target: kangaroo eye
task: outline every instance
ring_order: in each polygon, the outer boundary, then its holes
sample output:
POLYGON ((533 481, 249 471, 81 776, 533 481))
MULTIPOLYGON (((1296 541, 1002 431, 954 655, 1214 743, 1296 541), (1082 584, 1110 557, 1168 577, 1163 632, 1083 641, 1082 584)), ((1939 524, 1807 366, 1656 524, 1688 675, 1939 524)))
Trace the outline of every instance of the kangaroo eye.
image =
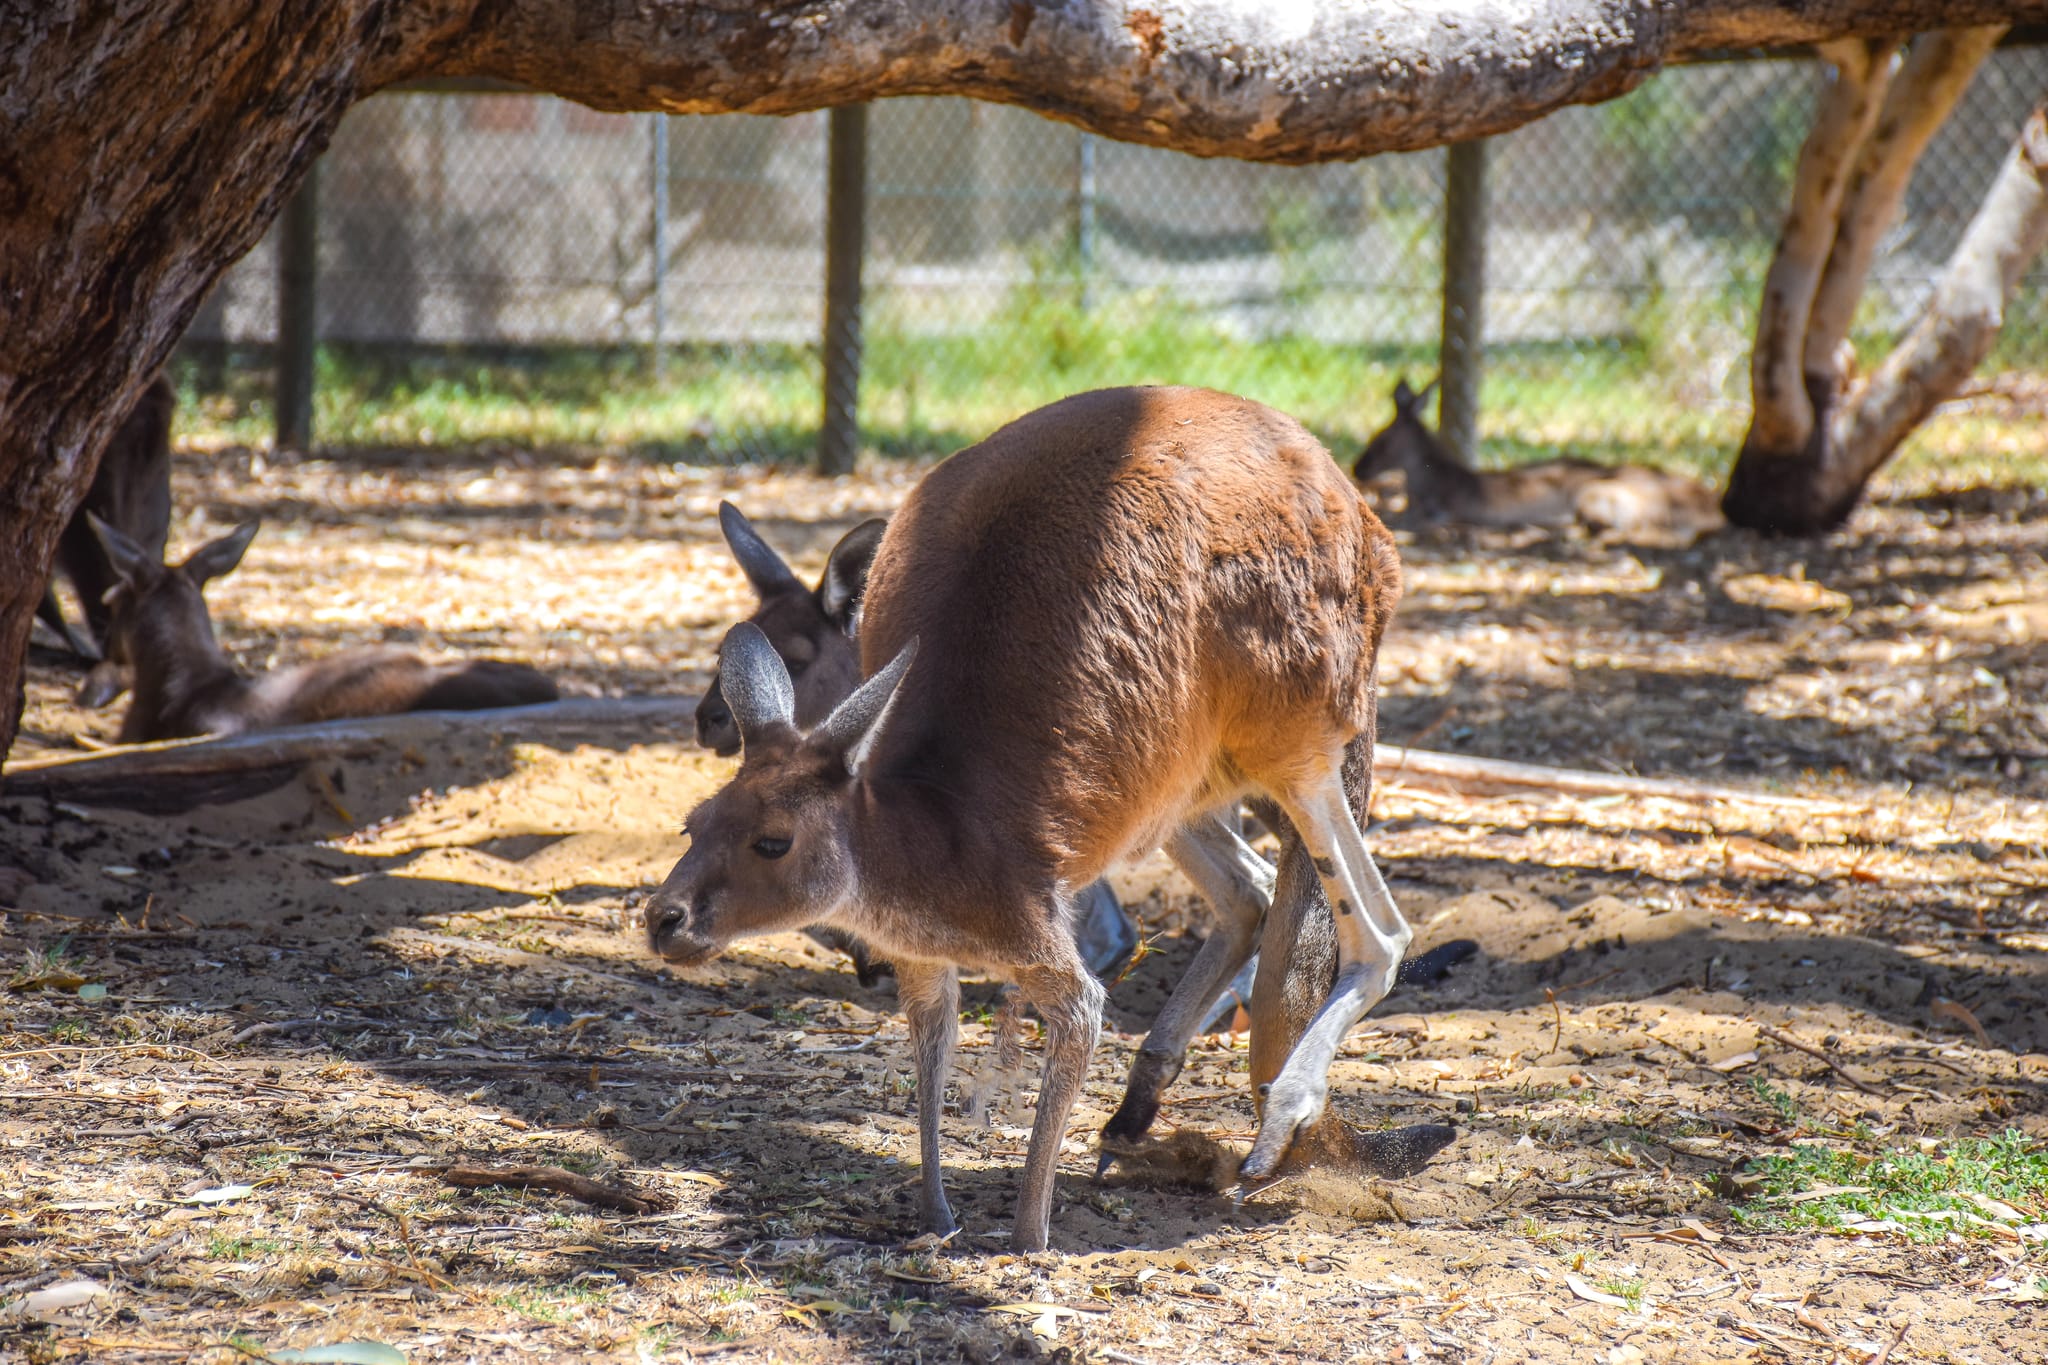
POLYGON ((765 859, 774 860, 779 859, 788 853, 792 843, 788 838, 764 837, 753 842, 752 850, 765 859))

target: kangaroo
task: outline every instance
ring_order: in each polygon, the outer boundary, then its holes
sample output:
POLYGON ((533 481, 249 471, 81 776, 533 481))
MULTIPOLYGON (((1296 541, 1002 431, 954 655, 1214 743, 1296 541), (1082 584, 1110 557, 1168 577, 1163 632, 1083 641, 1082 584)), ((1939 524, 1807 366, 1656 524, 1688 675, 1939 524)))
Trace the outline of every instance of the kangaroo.
POLYGON ((1614 539, 1689 544, 1724 524, 1714 491, 1685 476, 1633 465, 1611 466, 1577 457, 1560 457, 1498 471, 1475 471, 1460 461, 1422 421, 1421 408, 1436 379, 1418 392, 1398 380, 1394 395, 1395 417, 1365 447, 1353 466, 1353 477, 1362 483, 1397 469, 1403 473, 1407 499, 1406 521, 1418 527, 1446 524, 1567 527, 1577 522, 1614 539))
MULTIPOLYGON (((808 587, 735 505, 721 500, 718 513, 723 536, 760 602, 748 620, 760 628, 792 676, 795 724, 812 728, 851 693, 861 681, 859 648, 855 642, 860 600, 886 520, 874 517, 849 531, 832 549, 817 587, 808 587)), ((1108 884, 1100 880, 1082 894, 1078 939, 1091 970, 1105 977, 1136 948, 1138 932, 1108 884)), ((694 714, 699 742, 723 757, 738 753, 742 744, 716 672, 694 714)), ((863 987, 895 972, 891 964, 870 954, 861 941, 832 926, 816 926, 808 931, 813 939, 850 957, 863 987)), ((1234 997, 1227 994, 1195 1031, 1200 1033, 1232 998, 1248 997, 1256 960, 1239 973, 1234 997)))
MULTIPOLYGON (((855 638, 861 597, 886 520, 870 519, 846 534, 832 549, 818 586, 809 589, 736 506, 720 502, 721 531, 761 602, 749 621, 759 627, 792 675, 796 726, 812 728, 860 682, 860 658, 855 638)), ((1250 1001, 1260 958, 1243 936, 1225 932, 1216 942, 1238 965, 1233 973, 1212 963, 1189 966, 1186 991, 1175 991, 1137 1052, 1123 1101, 1103 1129, 1099 1174, 1120 1156, 1131 1155, 1157 1116, 1163 1091, 1177 1077, 1190 1041, 1213 1027, 1227 1010, 1250 1001), (1228 981, 1213 990, 1219 971, 1228 981)), ((1275 873, 1257 854, 1199 822, 1168 842, 1168 852, 1220 915, 1235 913, 1255 926, 1271 898, 1275 873)), ((1098 880, 1081 894, 1076 938, 1092 971, 1103 978, 1135 947, 1136 931, 1106 881, 1098 880)), ((715 675, 695 713, 699 741, 724 757, 740 751, 740 736, 715 675)), ((1455 940, 1400 963, 1402 985, 1432 984, 1478 949, 1472 940, 1455 940)), ((828 925, 806 930, 816 941, 851 958, 862 986, 872 986, 895 969, 847 932, 828 925)))
POLYGON ((168 537, 170 514, 170 429, 176 393, 161 373, 147 385, 104 450, 86 495, 59 538, 51 586, 47 586, 37 615, 66 641, 75 654, 94 663, 76 696, 81 705, 103 707, 126 687, 125 660, 111 635, 106 595, 119 580, 88 521, 93 515, 120 531, 146 552, 160 560, 168 537), (66 620, 54 588, 54 573, 65 575, 79 596, 86 629, 82 635, 66 620))
POLYGON ((235 667, 217 642, 203 596, 203 584, 236 568, 260 524, 253 520, 204 545, 180 565, 170 566, 94 515, 88 519, 119 580, 108 596, 112 631, 134 668, 134 696, 118 733, 121 743, 135 743, 203 735, 225 735, 286 725, 423 710, 473 710, 553 701, 559 694, 553 680, 524 665, 483 660, 433 664, 402 648, 368 647, 252 678, 235 667))
MULTIPOLYGON (((1099 1034, 1103 989, 1083 964, 1070 926, 1072 895, 1111 863, 1206 825, 1218 846, 1243 843, 1222 813, 1247 796, 1270 800, 1283 839, 1282 894, 1304 859, 1333 907, 1335 985, 1253 991, 1254 1031, 1288 1035, 1254 1067, 1263 1123, 1242 1171, 1253 1180, 1273 1173, 1300 1134, 1326 1125, 1327 1070, 1346 1029, 1392 987, 1411 934, 1360 835, 1370 774, 1378 646, 1401 590, 1394 541, 1318 442, 1293 419, 1247 400, 1195 388, 1096 390, 1031 413, 934 468, 887 527, 870 571, 859 640, 867 680, 815 727, 798 729, 790 676, 758 627, 738 624, 720 647, 721 683, 743 741, 739 773, 686 819, 690 846, 646 908, 650 949, 679 967, 703 963, 736 938, 830 921, 853 931, 894 960, 918 1073, 922 1226, 943 1235, 957 1227, 945 1194, 938 1147, 942 1096, 957 1032, 958 966, 1012 981, 1046 1021, 1045 1065, 1011 1241, 1021 1251, 1046 1247, 1058 1150, 1099 1034)), ((1260 926, 1255 893, 1198 954, 1235 968, 1224 945, 1249 947, 1260 926)), ((1316 919, 1297 898, 1268 917, 1299 933, 1316 919)), ((1262 981, 1291 966, 1291 946, 1268 937, 1262 981)))

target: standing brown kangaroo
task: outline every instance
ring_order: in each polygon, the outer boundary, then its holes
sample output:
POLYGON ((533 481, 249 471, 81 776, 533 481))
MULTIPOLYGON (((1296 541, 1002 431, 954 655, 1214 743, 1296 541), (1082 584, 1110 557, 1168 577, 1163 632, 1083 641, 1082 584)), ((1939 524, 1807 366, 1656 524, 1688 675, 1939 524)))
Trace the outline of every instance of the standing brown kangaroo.
POLYGON ((816 727, 798 729, 789 674, 756 626, 735 626, 720 651, 721 684, 742 737, 743 761, 735 779, 687 817, 691 846, 647 907, 650 947, 679 966, 704 962, 736 938, 830 921, 849 929, 894 959, 918 1070, 923 1227, 953 1230, 937 1149, 942 1097, 956 1033, 959 965, 1011 980, 1046 1020, 1046 1060, 1012 1241, 1021 1250, 1046 1246, 1058 1151, 1099 1032, 1103 990, 1082 961, 1072 934, 1071 895, 1117 859, 1155 847, 1251 796, 1270 799, 1283 841, 1281 877, 1253 1006, 1262 1128, 1243 1169, 1251 1179, 1271 1174, 1303 1130, 1326 1127, 1327 1070, 1346 1029, 1390 989, 1411 935, 1359 834, 1370 773, 1377 649, 1400 592, 1394 542, 1317 441, 1293 419, 1246 400, 1201 389, 1147 388, 1083 393, 1026 416, 940 465, 919 484, 882 538, 868 582, 860 639, 868 680, 816 727), (1334 909, 1335 981, 1304 876, 1304 860, 1334 909))
MULTIPOLYGON (((1100 1169, 1105 1171, 1120 1156, 1135 1154, 1157 1116, 1164 1091, 1180 1072, 1189 1043, 1237 1003, 1250 1001, 1259 963, 1254 940, 1270 906, 1274 883, 1273 867, 1244 842, 1232 812, 1178 830, 1165 844, 1169 855, 1210 903, 1219 922, 1142 1042, 1132 1065, 1123 1100, 1102 1131, 1100 1169)), ((873 518, 850 530, 832 549, 817 587, 808 587, 736 506, 720 502, 721 532, 760 600, 751 617, 791 674, 797 728, 813 728, 860 684, 860 656, 856 638, 860 604, 886 520, 873 518)), ((1080 892, 1075 929, 1077 942, 1097 978, 1105 978, 1135 946, 1136 932, 1104 879, 1080 892)), ((699 741, 724 757, 740 752, 740 735, 715 674, 695 713, 699 741)), ((1472 940, 1454 940, 1401 962, 1400 981, 1407 985, 1430 985, 1478 950, 1472 940)), ((862 986, 872 986, 895 969, 846 931, 825 924, 805 931, 825 946, 849 955, 862 986)))
POLYGON ((1397 469, 1404 475, 1408 523, 1420 527, 1444 524, 1563 527, 1578 523, 1618 539, 1690 543, 1724 524, 1714 491, 1683 475, 1632 465, 1611 466, 1577 457, 1559 457, 1496 471, 1475 471, 1452 454, 1422 420, 1422 407, 1436 379, 1417 392, 1399 379, 1394 394, 1395 417, 1365 447, 1353 466, 1353 477, 1362 483, 1397 469))
POLYGON ((432 664, 408 650, 371 646, 252 678, 239 670, 219 647, 203 597, 203 584, 236 568, 260 524, 252 520, 202 547, 180 565, 171 567, 95 516, 89 521, 120 580, 108 596, 113 629, 134 668, 134 696, 118 735, 122 743, 134 743, 202 735, 224 735, 293 724, 425 710, 473 710, 555 701, 559 694, 553 680, 524 665, 484 660, 432 664))
POLYGON ((93 515, 118 530, 146 552, 160 560, 167 540, 170 516, 170 432, 176 393, 161 373, 148 384, 104 450, 85 497, 59 537, 51 586, 47 586, 37 614, 82 657, 95 662, 77 693, 81 705, 104 706, 126 686, 124 657, 112 635, 106 595, 120 580, 88 522, 93 515), (68 578, 80 600, 85 629, 82 635, 66 621, 54 589, 54 572, 68 578))

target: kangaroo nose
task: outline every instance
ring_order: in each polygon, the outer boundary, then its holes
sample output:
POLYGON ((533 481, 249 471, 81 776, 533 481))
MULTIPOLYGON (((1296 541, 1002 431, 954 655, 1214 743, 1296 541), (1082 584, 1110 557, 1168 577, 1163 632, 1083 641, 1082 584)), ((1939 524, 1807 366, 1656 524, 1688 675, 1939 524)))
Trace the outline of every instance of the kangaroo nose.
POLYGON ((649 906, 648 912, 652 934, 657 939, 668 939, 685 924, 687 917, 686 909, 681 904, 657 902, 649 906))

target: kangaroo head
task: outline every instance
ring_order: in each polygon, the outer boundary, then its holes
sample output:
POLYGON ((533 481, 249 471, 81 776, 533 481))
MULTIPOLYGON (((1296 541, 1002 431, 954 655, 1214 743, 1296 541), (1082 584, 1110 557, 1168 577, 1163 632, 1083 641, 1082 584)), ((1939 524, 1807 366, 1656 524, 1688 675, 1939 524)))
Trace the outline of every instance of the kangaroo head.
POLYGON ((915 651, 914 642, 807 732, 797 727, 792 677, 765 634, 750 622, 729 631, 720 650, 720 676, 742 744, 742 766, 727 786, 692 811, 684 824, 691 846, 649 903, 645 920, 652 951, 682 966, 703 962, 736 938, 801 928, 826 920, 855 900, 858 890, 852 835, 853 812, 870 754, 915 651))
MULTIPOLYGON (((862 673, 854 633, 867 575, 887 522, 872 518, 851 530, 834 546, 817 587, 807 587, 732 503, 720 502, 719 516, 724 538, 759 599, 757 610, 747 619, 762 631, 788 670, 793 685, 795 724, 814 725, 858 687, 862 673)), ((740 751, 741 737, 716 673, 695 712, 699 742, 724 757, 740 751)))
POLYGON ((1352 477, 1363 482, 1398 469, 1412 479, 1428 462, 1433 455, 1449 458, 1435 435, 1423 420, 1423 409, 1428 396, 1439 380, 1432 378, 1419 392, 1411 389, 1405 378, 1398 379, 1394 393, 1395 417, 1368 442, 1354 464, 1352 477))
POLYGON ((104 597, 110 611, 109 632, 142 678, 159 673, 197 652, 213 655, 219 652, 202 592, 204 584, 235 569, 261 524, 253 519, 201 547, 179 565, 166 565, 126 534, 89 512, 88 520, 118 579, 104 597))

